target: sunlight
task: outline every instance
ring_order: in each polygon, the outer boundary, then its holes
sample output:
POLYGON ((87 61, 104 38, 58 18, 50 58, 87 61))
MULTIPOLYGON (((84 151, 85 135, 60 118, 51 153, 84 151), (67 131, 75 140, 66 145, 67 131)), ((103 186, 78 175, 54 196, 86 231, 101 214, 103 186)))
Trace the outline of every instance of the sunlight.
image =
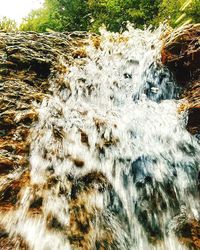
POLYGON ((1 0, 0 14, 0 18, 6 16, 16 21, 18 25, 22 21, 23 17, 26 17, 31 10, 36 9, 40 7, 44 1, 45 0, 1 0))
POLYGON ((192 2, 192 0, 187 0, 183 5, 180 10, 180 11, 184 11, 192 2))
MULTIPOLYGON (((182 6, 181 6, 180 10, 182 13, 183 12, 180 16, 179 17, 175 22, 175 24, 178 24, 179 23, 187 16, 186 13, 185 14, 183 11, 187 8, 192 4, 192 0, 187 0, 187 2, 186 0, 182 6)), ((186 20, 183 25, 184 25, 188 24, 192 22, 192 21, 191 17, 190 19, 186 20)))

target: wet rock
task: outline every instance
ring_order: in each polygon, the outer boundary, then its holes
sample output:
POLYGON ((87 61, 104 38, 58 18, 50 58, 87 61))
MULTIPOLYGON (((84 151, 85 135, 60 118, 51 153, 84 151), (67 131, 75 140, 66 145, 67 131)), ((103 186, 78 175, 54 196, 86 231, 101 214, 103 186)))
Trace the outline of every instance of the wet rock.
POLYGON ((18 250, 16 249, 25 250, 29 250, 29 248, 26 243, 21 237, 17 236, 9 236, 9 233, 5 230, 7 229, 3 228, 0 224, 0 249, 11 250, 18 250))
MULTIPOLYGON (((20 199, 25 188, 33 190, 29 193, 34 197, 30 198, 27 209, 30 216, 41 216, 45 209, 44 205, 50 190, 64 200, 69 207, 69 226, 62 224, 57 214, 49 214, 46 219, 46 225, 49 231, 63 234, 63 238, 69 239, 73 249, 123 249, 122 246, 126 246, 126 250, 131 248, 125 235, 129 230, 127 223, 127 215, 122 201, 105 175, 97 171, 85 172, 85 161, 80 157, 70 159, 73 163, 78 174, 69 173, 61 181, 56 175, 56 166, 48 166, 49 179, 42 190, 47 192, 45 198, 39 193, 34 193, 34 187, 30 182, 29 149, 30 142, 29 133, 38 118, 37 108, 44 98, 48 98, 52 94, 48 83, 53 80, 60 89, 66 88, 62 74, 66 72, 67 65, 87 56, 84 47, 88 42, 88 35, 84 33, 55 33, 37 34, 32 32, 28 33, 6 33, 0 32, 0 92, 1 96, 0 103, 0 212, 1 218, 11 211, 15 211, 19 204, 20 199), (120 228, 111 228, 116 226, 120 228)), ((105 156, 105 151, 119 143, 119 139, 111 133, 107 136, 104 131, 110 126, 105 120, 93 119, 97 132, 102 135, 97 148, 101 156, 105 156)), ((144 202, 150 198, 155 197, 152 208, 148 208, 151 214, 155 209, 157 203, 157 210, 166 209, 159 192, 157 184, 151 197, 146 194, 144 200, 140 199, 135 208, 140 221, 145 224, 146 210, 141 208, 144 202)), ((152 184, 152 177, 149 170, 146 176, 139 170, 141 158, 134 164, 138 170, 129 175, 133 181, 140 184, 141 196, 145 194, 145 188, 152 184)), ((16 236, 12 238, 4 227, 0 235, 0 249, 15 249, 15 244, 21 241, 16 236)), ((151 233, 151 238, 158 234, 162 235, 158 227, 153 226, 158 222, 151 217, 152 223, 146 224, 151 233)), ((62 142, 64 134, 62 127, 53 127, 54 138, 62 142)), ((81 129, 80 134, 80 142, 89 148, 89 135, 81 129)), ((95 48, 99 47, 100 41, 95 37, 93 41, 95 48)), ((19 244, 17 249, 24 249, 23 243, 19 244)), ((48 152, 44 151, 44 159, 48 152)), ((88 92, 93 90, 88 88, 88 92)), ((197 237, 195 232, 195 241, 197 237)))
POLYGON ((176 221, 176 228, 174 228, 174 230, 175 234, 179 237, 180 241, 190 249, 195 249, 195 250, 200 248, 200 226, 199 222, 195 219, 189 219, 187 218, 187 214, 185 214, 182 212, 183 213, 175 217, 176 221))
POLYGON ((0 162, 0 172, 1 174, 8 173, 14 169, 14 164, 11 160, 4 157, 1 157, 0 162))
POLYGON ((185 26, 175 30, 167 37, 162 50, 162 62, 167 66, 174 72, 177 79, 180 84, 188 84, 188 81, 199 76, 200 54, 200 44, 199 40, 200 32, 200 24, 185 26))
POLYGON ((162 61, 174 74, 178 83, 184 90, 184 96, 188 102, 184 109, 188 111, 188 119, 187 128, 191 133, 195 134, 200 132, 200 24, 195 24, 182 27, 172 32, 166 39, 163 46, 162 51, 162 61))
POLYGON ((1 215, 6 213, 17 208, 17 205, 19 201, 20 195, 20 190, 25 187, 29 184, 29 175, 28 171, 21 173, 20 175, 20 172, 18 178, 14 179, 8 178, 4 175, 4 177, 0 176, 1 185, 0 188, 0 213, 1 215), (5 180, 4 184, 2 184, 2 180, 5 180))
POLYGON ((128 229, 127 216, 124 208, 122 202, 104 174, 98 171, 94 171, 86 174, 76 180, 72 186, 71 199, 69 204, 70 218, 70 224, 69 239, 75 250, 76 249, 94 249, 93 242, 95 243, 97 249, 114 250, 123 249, 124 245, 128 245, 126 249, 130 248, 128 237, 126 239, 125 233, 128 229), (104 199, 105 210, 102 203, 104 199), (119 222, 120 226, 116 229, 119 222), (96 228, 98 228, 98 232, 97 234, 96 228))
MULTIPOLYGON (((64 64, 69 64, 81 57, 85 57, 85 52, 84 47, 88 40, 88 34, 84 33, 51 33, 39 34, 32 32, 28 32, 10 33, 0 32, 0 216, 3 216, 12 211, 17 209, 22 193, 23 188, 30 186, 30 181, 29 150, 30 140, 29 135, 31 130, 38 118, 38 113, 37 109, 44 98, 49 98, 51 92, 49 89, 49 81, 55 81, 61 85, 63 84, 63 80, 59 75, 66 71, 64 64)), ((26 245, 16 236, 11 237, 7 231, 3 229, 0 235, 0 249, 28 249, 26 245)), ((29 212, 32 216, 41 213, 42 209, 42 198, 36 195, 30 202, 29 212)), ((62 138, 62 130, 59 128, 54 128, 55 138, 62 138)), ((84 163, 75 159, 75 166, 82 167, 84 163)), ((58 224, 53 218, 50 224, 53 228, 58 224)), ((87 144, 87 136, 84 140, 87 144)))
MULTIPOLYGON (((200 24, 196 24, 192 25, 185 26, 173 31, 166 39, 163 46, 162 51, 162 62, 173 72, 178 84, 182 87, 183 91, 183 96, 187 102, 180 107, 180 111, 188 111, 188 119, 186 127, 190 133, 194 134, 198 134, 200 131, 200 24)), ((200 236, 199 234, 200 222, 195 220, 195 219, 182 224, 177 233, 181 241, 182 242, 192 249, 199 249, 200 245, 200 236)))
POLYGON ((88 135, 84 132, 85 131, 80 130, 81 138, 81 142, 84 143, 89 147, 88 135))

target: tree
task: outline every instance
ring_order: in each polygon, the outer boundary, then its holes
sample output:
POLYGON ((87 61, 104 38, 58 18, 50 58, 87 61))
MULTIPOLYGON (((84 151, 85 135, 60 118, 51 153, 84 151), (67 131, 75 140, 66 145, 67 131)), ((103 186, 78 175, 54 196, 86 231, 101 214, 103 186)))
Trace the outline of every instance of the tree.
POLYGON ((50 30, 54 30, 61 31, 62 29, 62 25, 58 11, 59 6, 57 0, 46 0, 43 7, 39 9, 31 11, 27 18, 24 18, 22 24, 20 25, 20 29, 23 30, 28 30, 40 32, 44 32, 50 29, 50 30))
POLYGON ((88 0, 89 7, 94 21, 91 26, 95 31, 98 29, 99 25, 103 23, 107 26, 109 30, 114 31, 119 31, 123 24, 127 21, 134 23, 136 27, 140 27, 143 28, 144 24, 149 25, 154 17, 158 13, 159 1, 157 0, 119 0, 88 0))
POLYGON ((10 31, 16 31, 17 29, 17 25, 15 21, 7 17, 4 17, 0 19, 0 30, 9 32, 10 31))
POLYGON ((193 0, 190 5, 186 10, 187 16, 191 18, 193 23, 200 23, 200 1, 198 0, 193 0))
POLYGON ((167 19, 168 20, 170 25, 173 27, 179 26, 187 22, 191 22, 195 23, 200 22, 200 4, 199 0, 175 0, 177 1, 171 0, 162 0, 162 1, 159 8, 159 13, 157 19, 157 23, 158 21, 162 22, 167 19))
POLYGON ((174 27, 182 24, 187 21, 192 22, 200 22, 200 4, 199 0, 119 0, 45 0, 44 7, 40 9, 32 11, 29 15, 23 22, 20 29, 25 30, 30 30, 44 32, 49 30, 60 31, 66 31, 83 30, 97 32, 99 28, 103 23, 110 31, 119 31, 124 25, 128 21, 132 23, 137 27, 142 28, 145 26, 153 25, 155 27, 167 19, 170 25, 174 27))
POLYGON ((87 1, 81 0, 46 0, 43 8, 36 10, 32 11, 27 18, 25 18, 20 28, 22 30, 31 30, 35 31, 44 32, 48 30, 63 31, 84 30, 88 30, 88 21, 89 19, 87 5, 87 1))
POLYGON ((72 31, 79 30, 88 30, 89 25, 89 21, 90 17, 89 16, 88 1, 86 0, 57 0, 59 8, 58 9, 58 14, 60 17, 60 18, 62 25, 62 30, 68 30, 72 31))

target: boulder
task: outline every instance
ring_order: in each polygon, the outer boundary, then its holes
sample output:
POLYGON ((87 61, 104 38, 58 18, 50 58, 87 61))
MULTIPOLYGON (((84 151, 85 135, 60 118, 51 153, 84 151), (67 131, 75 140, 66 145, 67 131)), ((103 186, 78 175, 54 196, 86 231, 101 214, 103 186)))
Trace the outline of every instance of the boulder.
POLYGON ((181 27, 175 30, 168 35, 164 41, 164 44, 162 50, 162 63, 165 65, 173 72, 178 84, 183 87, 183 96, 187 99, 187 104, 184 109, 188 110, 188 119, 187 128, 191 133, 195 134, 200 132, 200 24, 194 24, 181 27))

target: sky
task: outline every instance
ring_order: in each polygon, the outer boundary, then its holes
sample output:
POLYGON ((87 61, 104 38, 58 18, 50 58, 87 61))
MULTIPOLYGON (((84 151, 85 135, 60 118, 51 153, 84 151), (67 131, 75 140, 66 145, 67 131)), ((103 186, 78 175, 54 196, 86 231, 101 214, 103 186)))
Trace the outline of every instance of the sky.
POLYGON ((14 19, 17 23, 18 25, 22 20, 22 18, 27 16, 29 12, 33 9, 36 9, 40 7, 44 1, 45 0, 0 0, 0 18, 4 16, 6 16, 12 19, 14 19))

